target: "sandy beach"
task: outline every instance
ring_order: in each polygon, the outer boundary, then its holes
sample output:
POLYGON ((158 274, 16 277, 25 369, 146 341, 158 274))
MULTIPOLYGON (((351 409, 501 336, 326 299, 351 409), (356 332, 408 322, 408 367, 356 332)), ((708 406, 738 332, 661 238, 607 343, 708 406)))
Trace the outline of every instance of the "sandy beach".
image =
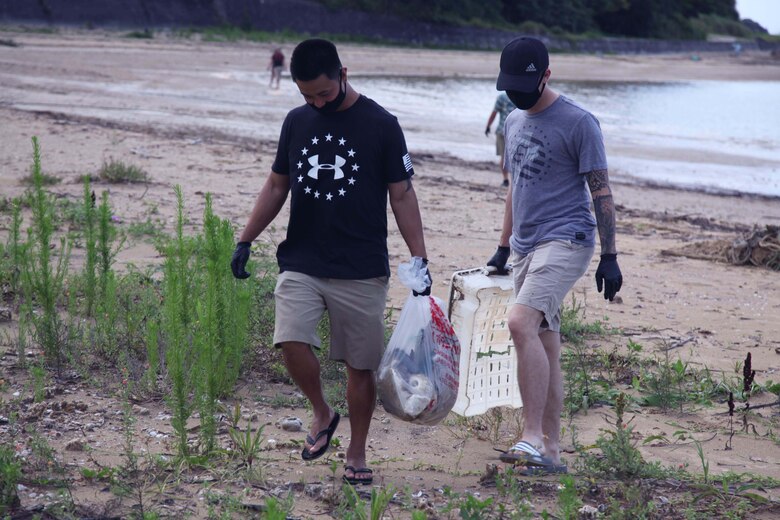
MULTIPOLYGON (((275 134, 281 123, 274 93, 265 89, 265 63, 274 44, 213 44, 177 39, 132 40, 110 33, 69 31, 48 35, 0 31, 0 39, 12 39, 19 47, 0 46, 0 198, 11 199, 26 191, 22 179, 30 173, 32 135, 41 141, 43 170, 63 180, 49 189, 58 196, 79 200, 81 175, 95 172, 109 157, 140 166, 150 174, 150 183, 137 185, 96 184, 96 191, 108 190, 121 227, 153 219, 171 233, 175 208, 174 185, 182 185, 192 233, 200 226, 206 192, 213 195, 215 212, 242 227, 274 158, 276 140, 247 138, 246 133, 209 122, 205 101, 192 97, 173 102, 152 96, 141 99, 122 87, 142 80, 175 91, 176 82, 197 82, 201 91, 230 87, 219 75, 230 68, 263 78, 256 97, 245 101, 269 116, 254 123, 275 134), (176 124, 157 124, 169 114, 176 124)), ((629 342, 642 344, 642 357, 680 359, 696 371, 706 368, 718 379, 736 378, 735 368, 750 351, 758 385, 780 377, 780 272, 668 254, 692 243, 738 239, 751 230, 780 225, 780 200, 765 197, 727 196, 649 186, 614 179, 613 191, 618 210, 618 249, 625 282, 617 302, 604 302, 593 281, 597 258, 573 291, 587 321, 601 320, 620 332, 586 342, 591 353, 625 352, 629 342)), ((415 187, 421 206, 435 295, 447 300, 452 272, 485 264, 497 244, 504 204, 496 163, 470 163, 411 150, 416 172, 415 187)), ((442 486, 487 497, 497 490, 480 482, 487 465, 499 463, 494 449, 510 446, 517 430, 507 419, 494 439, 470 422, 453 417, 437 427, 421 427, 389 418, 379 406, 374 417, 368 456, 376 475, 375 484, 403 489, 442 503, 442 486)), ((707 406, 688 403, 682 411, 639 406, 629 410, 638 446, 646 461, 676 466, 688 464, 690 473, 701 473, 701 461, 694 441, 701 443, 711 474, 748 473, 780 480, 780 447, 777 440, 779 406, 762 407, 751 419, 754 428, 733 438, 733 449, 725 449, 729 435, 724 401, 707 406), (641 442, 650 436, 674 440, 678 431, 686 431, 683 442, 641 442)), ((557 78, 600 81, 739 80, 780 81, 780 62, 764 52, 740 56, 706 55, 696 62, 687 55, 639 56, 551 55, 551 68, 557 78)), ((340 44, 342 61, 356 77, 381 75, 493 77, 498 67, 499 53, 390 48, 340 44)), ((19 415, 44 435, 73 476, 73 500, 97 510, 112 501, 99 483, 80 478, 77 468, 87 463, 85 453, 65 451, 64 446, 76 437, 94 446, 90 458, 114 465, 123 439, 115 418, 87 436, 66 418, 44 425, 30 416, 33 404, 21 404, 19 415)), ((304 463, 287 449, 266 450, 265 483, 260 486, 214 486, 228 493, 244 492, 242 500, 259 502, 280 488, 295 491, 295 518, 317 517, 329 509, 322 497, 303 493, 306 484, 333 484, 328 460, 340 461, 338 450, 317 463, 304 463)), ((296 395, 295 387, 251 379, 243 380, 236 394, 266 426, 265 435, 282 445, 303 435, 279 429, 278 420, 294 414, 308 425, 309 409, 277 409, 260 402, 256 396, 296 395)), ((565 420, 564 457, 575 467, 574 435, 583 446, 592 444, 613 414, 612 406, 597 406, 565 420)), ((168 454, 170 439, 149 437, 150 430, 171 434, 163 401, 138 403, 147 413, 138 417, 139 447, 168 454)), ((207 509, 198 494, 204 482, 184 479, 171 492, 171 502, 157 504, 173 518, 183 510, 204 519, 207 509)), ((81 382, 56 399, 86 402, 90 413, 112 412, 122 408, 111 392, 81 382)), ((26 372, 15 369, 10 340, 0 343, 2 357, 0 395, 8 403, 14 391, 29 392, 26 372)), ((118 265, 159 265, 160 257, 149 240, 129 240, 118 256, 118 265)), ((389 212, 391 270, 409 256, 389 212)), ((780 511, 780 489, 769 486, 760 490, 772 506, 751 518, 774 518, 780 511)), ((275 245, 284 238, 287 205, 261 240, 275 245)), ((387 306, 400 309, 407 293, 393 277, 387 306)), ((532 497, 538 513, 555 502, 554 478, 550 489, 532 497)), ((42 502, 27 491, 19 494, 25 509, 42 502)), ((13 337, 16 321, 0 323, 1 337, 13 337)), ((778 397, 766 392, 753 397, 754 405, 770 403, 778 397)), ((0 213, 0 239, 6 239, 10 215, 0 213)), ((343 450, 350 433, 345 420, 337 433, 343 450)), ((84 250, 73 249, 75 265, 83 262, 84 250)), ((651 499, 675 492, 660 486, 651 499)), ((230 113, 217 113, 220 121, 230 120, 230 113)), ((9 433, 0 422, 0 440, 9 433)), ((630 382, 616 389, 630 391, 630 382)))

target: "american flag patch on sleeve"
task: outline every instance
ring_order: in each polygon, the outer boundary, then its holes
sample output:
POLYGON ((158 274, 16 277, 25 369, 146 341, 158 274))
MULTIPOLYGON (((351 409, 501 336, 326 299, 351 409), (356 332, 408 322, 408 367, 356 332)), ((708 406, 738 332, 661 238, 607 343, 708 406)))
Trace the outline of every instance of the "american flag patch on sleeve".
POLYGON ((408 172, 413 169, 412 168, 412 161, 410 156, 407 152, 402 158, 406 172, 408 172))

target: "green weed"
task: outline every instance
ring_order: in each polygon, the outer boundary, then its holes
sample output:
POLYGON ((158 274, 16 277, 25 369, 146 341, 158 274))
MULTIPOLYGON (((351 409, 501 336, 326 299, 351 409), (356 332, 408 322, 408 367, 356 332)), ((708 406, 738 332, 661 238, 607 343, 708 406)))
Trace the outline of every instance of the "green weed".
POLYGON ((124 243, 123 239, 116 243, 118 233, 112 219, 113 213, 108 198, 108 192, 104 191, 101 196, 101 202, 98 208, 98 237, 97 245, 99 284, 100 295, 104 300, 109 280, 113 275, 112 266, 119 251, 122 247, 124 243))
POLYGON ((576 520, 578 517, 578 511, 583 505, 582 500, 579 498, 575 480, 571 475, 565 475, 561 477, 558 495, 558 512, 559 518, 566 520, 576 520))
POLYGON ((710 516, 714 514, 718 515, 722 512, 729 512, 724 518, 744 519, 751 518, 753 513, 770 502, 767 498, 751 491, 755 489, 764 489, 768 483, 753 479, 749 475, 727 472, 720 475, 717 479, 713 478, 711 482, 698 486, 693 495, 692 504, 706 511, 710 516), (746 475, 749 480, 745 481, 746 475))
POLYGON ((508 502, 507 504, 499 503, 497 508, 501 518, 510 518, 514 520, 527 519, 533 518, 533 507, 530 500, 531 497, 527 487, 523 486, 524 482, 517 477, 513 468, 508 468, 506 471, 497 473, 495 478, 496 486, 499 496, 508 502))
POLYGON ((286 520, 294 505, 294 496, 291 492, 283 502, 272 496, 268 497, 265 502, 266 509, 262 516, 263 520, 286 520))
POLYGON ((459 505, 460 517, 464 520, 480 520, 484 518, 492 512, 494 500, 491 496, 482 500, 470 494, 466 494, 463 498, 459 505))
POLYGON ((607 517, 611 520, 648 520, 658 518, 662 518, 655 514, 656 509, 652 495, 648 490, 643 488, 639 485, 629 484, 622 484, 616 492, 616 496, 610 497, 608 501, 607 517))
POLYGON ((22 221, 21 206, 21 200, 17 198, 13 200, 11 207, 11 226, 9 232, 7 244, 1 254, 0 258, 7 258, 0 268, 0 285, 7 284, 11 292, 13 292, 18 301, 18 292, 20 288, 20 277, 22 262, 26 254, 26 244, 23 242, 21 234, 22 221))
POLYGON ((613 429, 602 429, 595 443, 602 453, 598 456, 588 453, 584 453, 581 461, 583 473, 623 480, 644 477, 657 477, 664 474, 663 469, 656 463, 649 463, 645 461, 636 446, 637 442, 632 439, 633 428, 629 423, 624 421, 624 416, 626 404, 626 395, 621 393, 615 401, 615 421, 613 429))
POLYGON ((37 137, 33 137, 33 173, 34 187, 31 195, 32 225, 28 232, 30 236, 30 245, 26 250, 28 258, 23 264, 22 278, 25 296, 32 299, 40 309, 40 313, 30 313, 29 316, 36 341, 41 345, 48 363, 57 369, 61 369, 64 358, 63 346, 67 344, 65 325, 58 312, 58 307, 64 296, 64 283, 68 268, 70 245, 64 237, 60 242, 59 257, 56 262, 52 259, 54 222, 54 206, 51 196, 44 191, 41 164, 40 148, 37 137))
POLYGON ((274 396, 269 403, 270 406, 275 409, 284 408, 295 408, 305 406, 308 401, 303 397, 290 396, 283 394, 279 393, 274 396))
POLYGON ((37 172, 31 171, 30 175, 26 176, 21 179, 22 184, 35 187, 37 182, 44 186, 50 186, 58 184, 63 180, 56 176, 39 171, 37 172))
POLYGON ((84 216, 84 231, 85 261, 82 276, 84 299, 83 311, 86 317, 93 317, 94 311, 96 299, 97 279, 96 271, 98 258, 97 245, 97 219, 95 207, 95 194, 92 190, 89 178, 85 177, 83 185, 83 189, 82 208, 84 216))
POLYGON ((150 319, 146 321, 145 335, 146 355, 146 370, 143 377, 144 386, 150 391, 157 391, 157 378, 160 371, 159 325, 159 322, 155 319, 150 319))
POLYGON ((562 305, 561 335, 563 342, 561 362, 565 383, 564 407, 571 414, 581 410, 586 410, 597 403, 612 403, 619 392, 613 388, 615 381, 612 375, 616 373, 614 362, 618 356, 611 357, 590 350, 586 344, 586 339, 595 336, 601 336, 614 333, 599 321, 589 323, 585 321, 585 309, 574 296, 570 305, 562 305))
POLYGON ((395 493, 395 489, 392 485, 382 489, 372 488, 371 495, 370 504, 368 508, 366 507, 355 488, 348 484, 344 484, 343 489, 346 501, 342 503, 339 512, 339 518, 346 520, 381 520, 387 508, 395 493))
POLYGON ((250 420, 247 420, 246 430, 242 433, 237 424, 241 417, 241 412, 240 405, 236 402, 232 419, 232 426, 229 427, 228 432, 233 445, 234 452, 248 468, 252 468, 254 461, 258 459, 258 456, 261 450, 261 444, 263 440, 263 434, 264 426, 260 426, 253 434, 250 420))
POLYGON ((126 231, 129 236, 136 238, 149 237, 157 239, 162 237, 162 223, 159 221, 153 221, 149 216, 144 222, 134 222, 129 224, 126 231))
POLYGON ((202 273, 196 307, 197 321, 195 325, 193 342, 196 352, 196 389, 200 409, 202 446, 205 453, 213 451, 216 428, 214 420, 217 399, 231 390, 239 375, 245 353, 248 335, 251 285, 236 280, 228 269, 234 244, 232 227, 229 221, 221 219, 213 213, 212 199, 209 193, 206 197, 203 225, 203 234, 198 244, 197 272, 202 273))
POLYGON ((676 406, 683 413, 686 404, 693 403, 700 405, 710 405, 714 398, 727 396, 736 382, 716 379, 707 367, 699 370, 678 358, 673 361, 667 348, 662 359, 656 358, 646 363, 642 372, 631 384, 635 389, 644 392, 639 401, 642 405, 658 407, 665 411, 676 406))
POLYGON ((147 182, 149 179, 147 172, 138 166, 127 164, 122 161, 117 160, 113 159, 103 162, 98 172, 98 177, 102 180, 111 183, 140 183, 147 182))
POLYGON ((584 306, 572 295, 571 305, 563 304, 561 308, 561 334, 563 342, 569 342, 577 344, 584 342, 587 337, 592 336, 602 336, 612 332, 601 321, 587 322, 586 319, 584 306))
POLYGON ((184 221, 182 188, 176 185, 177 210, 176 236, 165 248, 163 295, 163 328, 166 344, 166 359, 168 372, 172 387, 168 400, 173 413, 172 422, 177 441, 177 449, 180 457, 185 458, 189 455, 187 440, 187 421, 192 412, 193 406, 190 400, 190 394, 194 383, 192 371, 193 363, 192 357, 193 353, 188 334, 188 330, 192 315, 190 296, 192 292, 190 284, 190 260, 193 250, 193 243, 184 237, 183 229, 184 221))
POLYGON ((4 518, 13 509, 21 505, 17 492, 17 484, 21 477, 21 463, 16 460, 15 453, 11 446, 4 444, 0 446, 0 516, 4 518))
POLYGON ((43 401, 46 396, 45 386, 47 381, 47 376, 45 368, 40 364, 34 364, 29 367, 29 369, 33 384, 33 401, 37 403, 43 401))
POLYGON ((463 417, 453 414, 446 418, 444 423, 449 429, 451 434, 457 438, 465 438, 472 437, 497 443, 507 436, 513 438, 518 437, 522 430, 522 408, 515 409, 507 406, 491 408, 481 415, 470 417, 463 417), (505 430, 508 425, 509 433, 505 430))
POLYGON ((667 348, 664 352, 664 358, 658 364, 658 370, 654 372, 649 372, 642 377, 643 381, 650 394, 643 396, 642 402, 646 405, 659 407, 665 411, 674 406, 679 405, 681 409, 686 399, 686 393, 683 389, 688 365, 678 358, 675 362, 671 361, 669 350, 667 348))

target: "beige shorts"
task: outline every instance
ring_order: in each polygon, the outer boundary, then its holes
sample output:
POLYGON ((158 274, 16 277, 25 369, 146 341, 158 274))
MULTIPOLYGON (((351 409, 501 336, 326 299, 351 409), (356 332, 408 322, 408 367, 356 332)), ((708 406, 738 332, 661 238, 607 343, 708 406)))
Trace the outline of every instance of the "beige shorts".
POLYGON ((496 141, 496 155, 500 157, 504 156, 505 144, 505 139, 503 133, 495 133, 496 141))
POLYGON ((276 314, 273 344, 277 346, 285 342, 302 342, 319 349, 321 342, 316 327, 327 309, 330 323, 330 343, 329 356, 331 360, 343 361, 353 368, 374 370, 378 368, 385 347, 384 326, 384 317, 388 287, 388 277, 382 277, 360 280, 349 280, 313 277, 302 273, 286 271, 279 275, 274 293, 276 314))
POLYGON ((561 317, 560 307, 566 295, 586 271, 595 248, 560 240, 541 243, 534 251, 526 255, 521 255, 513 251, 510 261, 513 267, 515 303, 525 305, 544 313, 541 329, 560 333, 561 317))

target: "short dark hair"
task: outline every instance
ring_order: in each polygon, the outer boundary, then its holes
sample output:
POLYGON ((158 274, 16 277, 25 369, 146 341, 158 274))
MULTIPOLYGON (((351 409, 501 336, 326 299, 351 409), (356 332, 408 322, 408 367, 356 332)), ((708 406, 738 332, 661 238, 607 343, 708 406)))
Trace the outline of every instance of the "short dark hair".
POLYGON ((324 74, 330 79, 336 79, 342 66, 335 45, 327 40, 314 38, 306 40, 298 44, 292 54, 290 62, 290 72, 293 80, 310 81, 315 79, 324 74))

